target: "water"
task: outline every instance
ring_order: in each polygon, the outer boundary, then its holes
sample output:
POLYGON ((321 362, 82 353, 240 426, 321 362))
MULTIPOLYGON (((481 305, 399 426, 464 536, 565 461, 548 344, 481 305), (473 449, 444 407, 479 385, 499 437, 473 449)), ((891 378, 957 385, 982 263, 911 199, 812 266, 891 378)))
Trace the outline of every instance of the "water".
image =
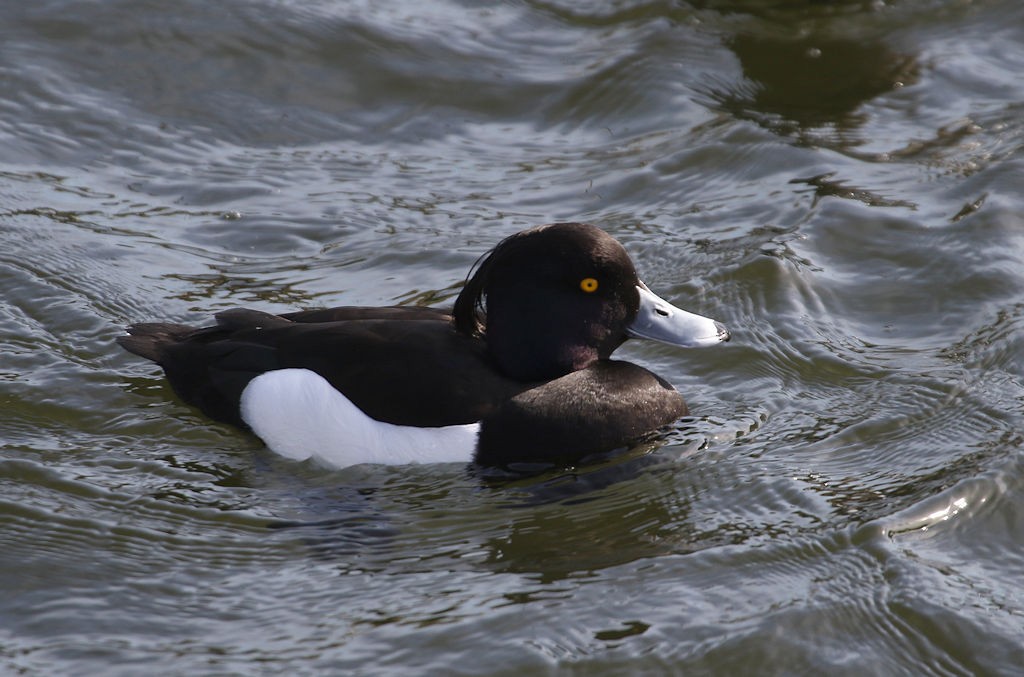
POLYGON ((294 2, 177 3, 51 1, 0 5, 0 563, 0 672, 11 674, 494 674, 1015 674, 1024 660, 1024 180, 1024 6, 1014 0, 784 1, 542 3, 294 2), (687 396, 693 413, 652 443, 601 464, 514 482, 495 482, 457 465, 321 469, 276 458, 252 438, 212 423, 175 401, 156 370, 113 345, 125 323, 156 318, 203 323, 216 311, 242 305, 274 311, 321 305, 448 302, 479 254, 510 232, 559 218, 594 221, 625 242, 647 283, 665 298, 727 323, 735 338, 728 346, 696 352, 633 342, 619 352, 666 377, 687 396))

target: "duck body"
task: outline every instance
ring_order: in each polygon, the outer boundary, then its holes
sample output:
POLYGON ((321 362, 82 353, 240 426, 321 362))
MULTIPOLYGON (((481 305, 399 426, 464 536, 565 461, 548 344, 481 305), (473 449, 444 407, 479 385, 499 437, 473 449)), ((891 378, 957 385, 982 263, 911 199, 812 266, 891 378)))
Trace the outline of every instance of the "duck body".
POLYGON ((347 307, 274 315, 242 308, 219 313, 213 326, 197 328, 169 323, 134 324, 118 341, 127 350, 160 364, 176 394, 214 419, 252 430, 272 449, 294 459, 312 458, 335 468, 364 462, 395 463, 463 460, 502 467, 520 463, 562 463, 620 447, 688 413, 683 397, 669 384, 643 367, 609 357, 631 335, 687 345, 711 345, 729 338, 722 325, 673 307, 646 290, 621 244, 602 231, 588 224, 566 223, 538 227, 506 238, 483 259, 451 310, 412 307, 347 307))

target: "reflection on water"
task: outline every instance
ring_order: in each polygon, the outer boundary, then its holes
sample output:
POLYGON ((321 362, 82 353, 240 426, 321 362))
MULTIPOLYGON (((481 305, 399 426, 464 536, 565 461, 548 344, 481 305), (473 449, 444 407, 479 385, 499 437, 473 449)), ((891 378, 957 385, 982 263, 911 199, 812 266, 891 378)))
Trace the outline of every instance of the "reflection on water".
POLYGON ((804 143, 837 147, 858 146, 865 140, 859 130, 869 119, 862 107, 879 97, 918 81, 920 67, 915 56, 897 51, 884 42, 858 35, 856 31, 846 31, 840 18, 823 26, 807 28, 782 20, 770 29, 740 30, 724 37, 724 43, 739 60, 743 76, 739 81, 708 89, 708 94, 722 109, 738 119, 749 119, 780 135, 794 137, 804 143))
POLYGON ((916 205, 907 201, 887 198, 875 192, 861 188, 847 186, 840 180, 833 180, 833 172, 802 179, 793 179, 791 183, 808 185, 814 188, 814 204, 825 197, 836 197, 857 200, 869 206, 880 207, 903 207, 913 209, 916 205))

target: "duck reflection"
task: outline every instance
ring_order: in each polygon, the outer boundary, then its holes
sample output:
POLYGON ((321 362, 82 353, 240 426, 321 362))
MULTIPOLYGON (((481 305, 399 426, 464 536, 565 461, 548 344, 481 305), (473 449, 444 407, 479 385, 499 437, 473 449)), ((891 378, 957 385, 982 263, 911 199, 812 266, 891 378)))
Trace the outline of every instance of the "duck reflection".
MULTIPOLYGON (((673 489, 667 492, 661 476, 677 478, 678 462, 699 450, 700 443, 693 441, 675 447, 660 447, 657 453, 649 454, 657 445, 637 448, 624 455, 608 459, 605 464, 571 471, 559 471, 491 488, 515 500, 508 505, 508 519, 503 533, 485 539, 483 564, 494 571, 527 574, 538 583, 547 584, 571 578, 589 576, 604 569, 661 555, 690 552, 730 542, 735 534, 710 533, 694 524, 690 516, 691 498, 703 491, 699 484, 680 486, 673 480, 665 480, 673 489)), ((529 593, 507 595, 510 604, 533 601, 529 593)))

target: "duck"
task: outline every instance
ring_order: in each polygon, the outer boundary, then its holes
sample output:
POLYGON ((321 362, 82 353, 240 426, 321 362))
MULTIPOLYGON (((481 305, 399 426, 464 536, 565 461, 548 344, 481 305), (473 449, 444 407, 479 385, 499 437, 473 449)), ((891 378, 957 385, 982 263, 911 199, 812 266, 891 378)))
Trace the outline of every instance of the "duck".
POLYGON ((638 365, 611 356, 628 339, 647 339, 682 347, 706 347, 730 340, 730 332, 718 321, 680 309, 656 295, 640 280, 630 255, 615 238, 592 224, 560 221, 511 234, 478 260, 451 308, 351 306, 297 311, 278 315, 242 307, 218 313, 210 327, 158 322, 133 323, 117 341, 123 348, 160 366, 176 396, 208 417, 254 433, 269 449, 286 458, 338 468, 362 464, 463 463, 502 468, 566 465, 628 446, 690 413, 682 395, 666 380, 638 365))

